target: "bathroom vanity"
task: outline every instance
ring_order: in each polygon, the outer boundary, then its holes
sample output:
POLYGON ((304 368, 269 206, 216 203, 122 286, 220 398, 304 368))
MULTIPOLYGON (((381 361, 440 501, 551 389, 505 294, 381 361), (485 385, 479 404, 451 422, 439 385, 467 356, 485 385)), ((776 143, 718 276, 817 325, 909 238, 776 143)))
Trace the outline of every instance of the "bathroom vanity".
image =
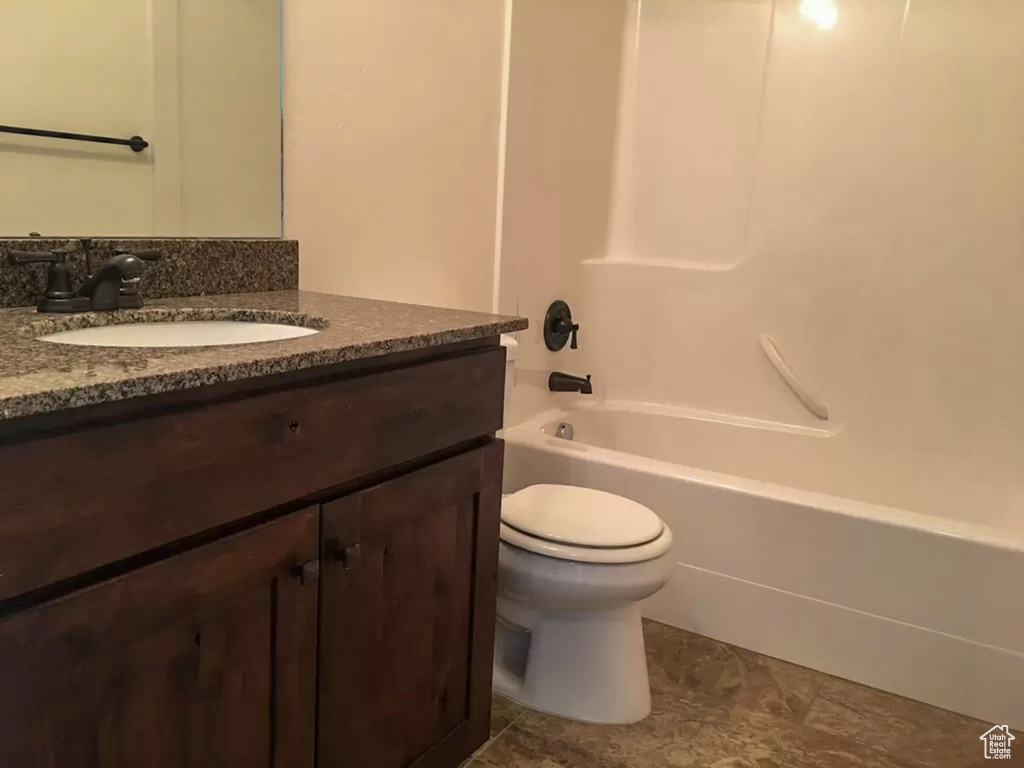
POLYGON ((321 322, 320 333, 287 341, 189 349, 115 349, 49 344, 36 337, 76 321, 43 317, 27 309, 0 311, 0 748, 0 766, 138 768, 156 766, 454 768, 488 738, 501 477, 504 358, 498 334, 526 327, 523 320, 291 291, 168 300, 139 311, 136 320, 165 320, 177 313, 235 313, 239 318, 321 322))

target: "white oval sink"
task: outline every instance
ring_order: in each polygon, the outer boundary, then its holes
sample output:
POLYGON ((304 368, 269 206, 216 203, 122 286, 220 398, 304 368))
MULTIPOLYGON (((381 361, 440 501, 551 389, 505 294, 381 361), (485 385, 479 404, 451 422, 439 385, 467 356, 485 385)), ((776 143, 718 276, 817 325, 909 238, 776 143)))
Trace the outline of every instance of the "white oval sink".
POLYGON ((120 347, 190 347, 245 344, 290 339, 311 335, 320 332, 315 329, 293 325, 233 320, 200 320, 173 322, 142 322, 82 328, 58 332, 37 337, 40 341, 83 346, 120 347))

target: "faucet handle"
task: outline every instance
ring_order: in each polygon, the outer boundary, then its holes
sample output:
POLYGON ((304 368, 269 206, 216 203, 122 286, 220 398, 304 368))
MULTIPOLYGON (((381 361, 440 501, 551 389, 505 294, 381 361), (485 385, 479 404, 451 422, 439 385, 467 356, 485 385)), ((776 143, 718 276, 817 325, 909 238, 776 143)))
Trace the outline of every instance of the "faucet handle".
POLYGON ((18 265, 42 263, 49 263, 51 264, 62 263, 66 260, 68 254, 64 251, 31 251, 9 250, 7 253, 7 260, 10 265, 18 265))
POLYGON ((29 251, 9 250, 7 254, 7 260, 10 265, 48 264, 46 293, 37 308, 42 312, 70 312, 81 311, 88 308, 86 303, 77 297, 72 287, 67 265, 68 251, 29 251))
POLYGON ((160 259, 163 253, 158 249, 133 249, 124 247, 114 248, 114 255, 132 255, 143 261, 156 261, 160 259))
POLYGON ((544 319, 543 331, 545 346, 552 351, 558 351, 564 348, 565 344, 571 339, 570 349, 578 349, 577 335, 579 328, 579 324, 573 322, 571 310, 566 302, 562 300, 556 300, 549 307, 544 319))
POLYGON ((555 322, 555 331, 562 335, 571 335, 570 349, 578 349, 577 340, 577 333, 579 329, 579 324, 572 322, 571 318, 558 318, 555 322))

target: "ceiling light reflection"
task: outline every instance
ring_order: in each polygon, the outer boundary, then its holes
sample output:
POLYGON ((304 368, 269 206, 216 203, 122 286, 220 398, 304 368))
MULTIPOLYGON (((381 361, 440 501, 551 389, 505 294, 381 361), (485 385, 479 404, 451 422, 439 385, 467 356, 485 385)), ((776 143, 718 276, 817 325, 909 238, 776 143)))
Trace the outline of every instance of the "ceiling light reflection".
POLYGON ((820 29, 827 30, 833 29, 837 25, 839 15, 836 0, 801 0, 799 11, 803 18, 820 29))

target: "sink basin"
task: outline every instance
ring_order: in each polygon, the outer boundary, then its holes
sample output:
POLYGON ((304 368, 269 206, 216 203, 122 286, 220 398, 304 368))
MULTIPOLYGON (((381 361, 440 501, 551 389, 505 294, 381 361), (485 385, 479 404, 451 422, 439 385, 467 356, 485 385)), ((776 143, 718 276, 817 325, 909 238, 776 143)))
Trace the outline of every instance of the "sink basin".
POLYGON ((229 320, 196 320, 172 322, 140 322, 71 329, 39 336, 38 340, 54 343, 84 346, 113 347, 194 347, 244 344, 297 338, 318 333, 317 329, 293 325, 227 319, 229 320))

